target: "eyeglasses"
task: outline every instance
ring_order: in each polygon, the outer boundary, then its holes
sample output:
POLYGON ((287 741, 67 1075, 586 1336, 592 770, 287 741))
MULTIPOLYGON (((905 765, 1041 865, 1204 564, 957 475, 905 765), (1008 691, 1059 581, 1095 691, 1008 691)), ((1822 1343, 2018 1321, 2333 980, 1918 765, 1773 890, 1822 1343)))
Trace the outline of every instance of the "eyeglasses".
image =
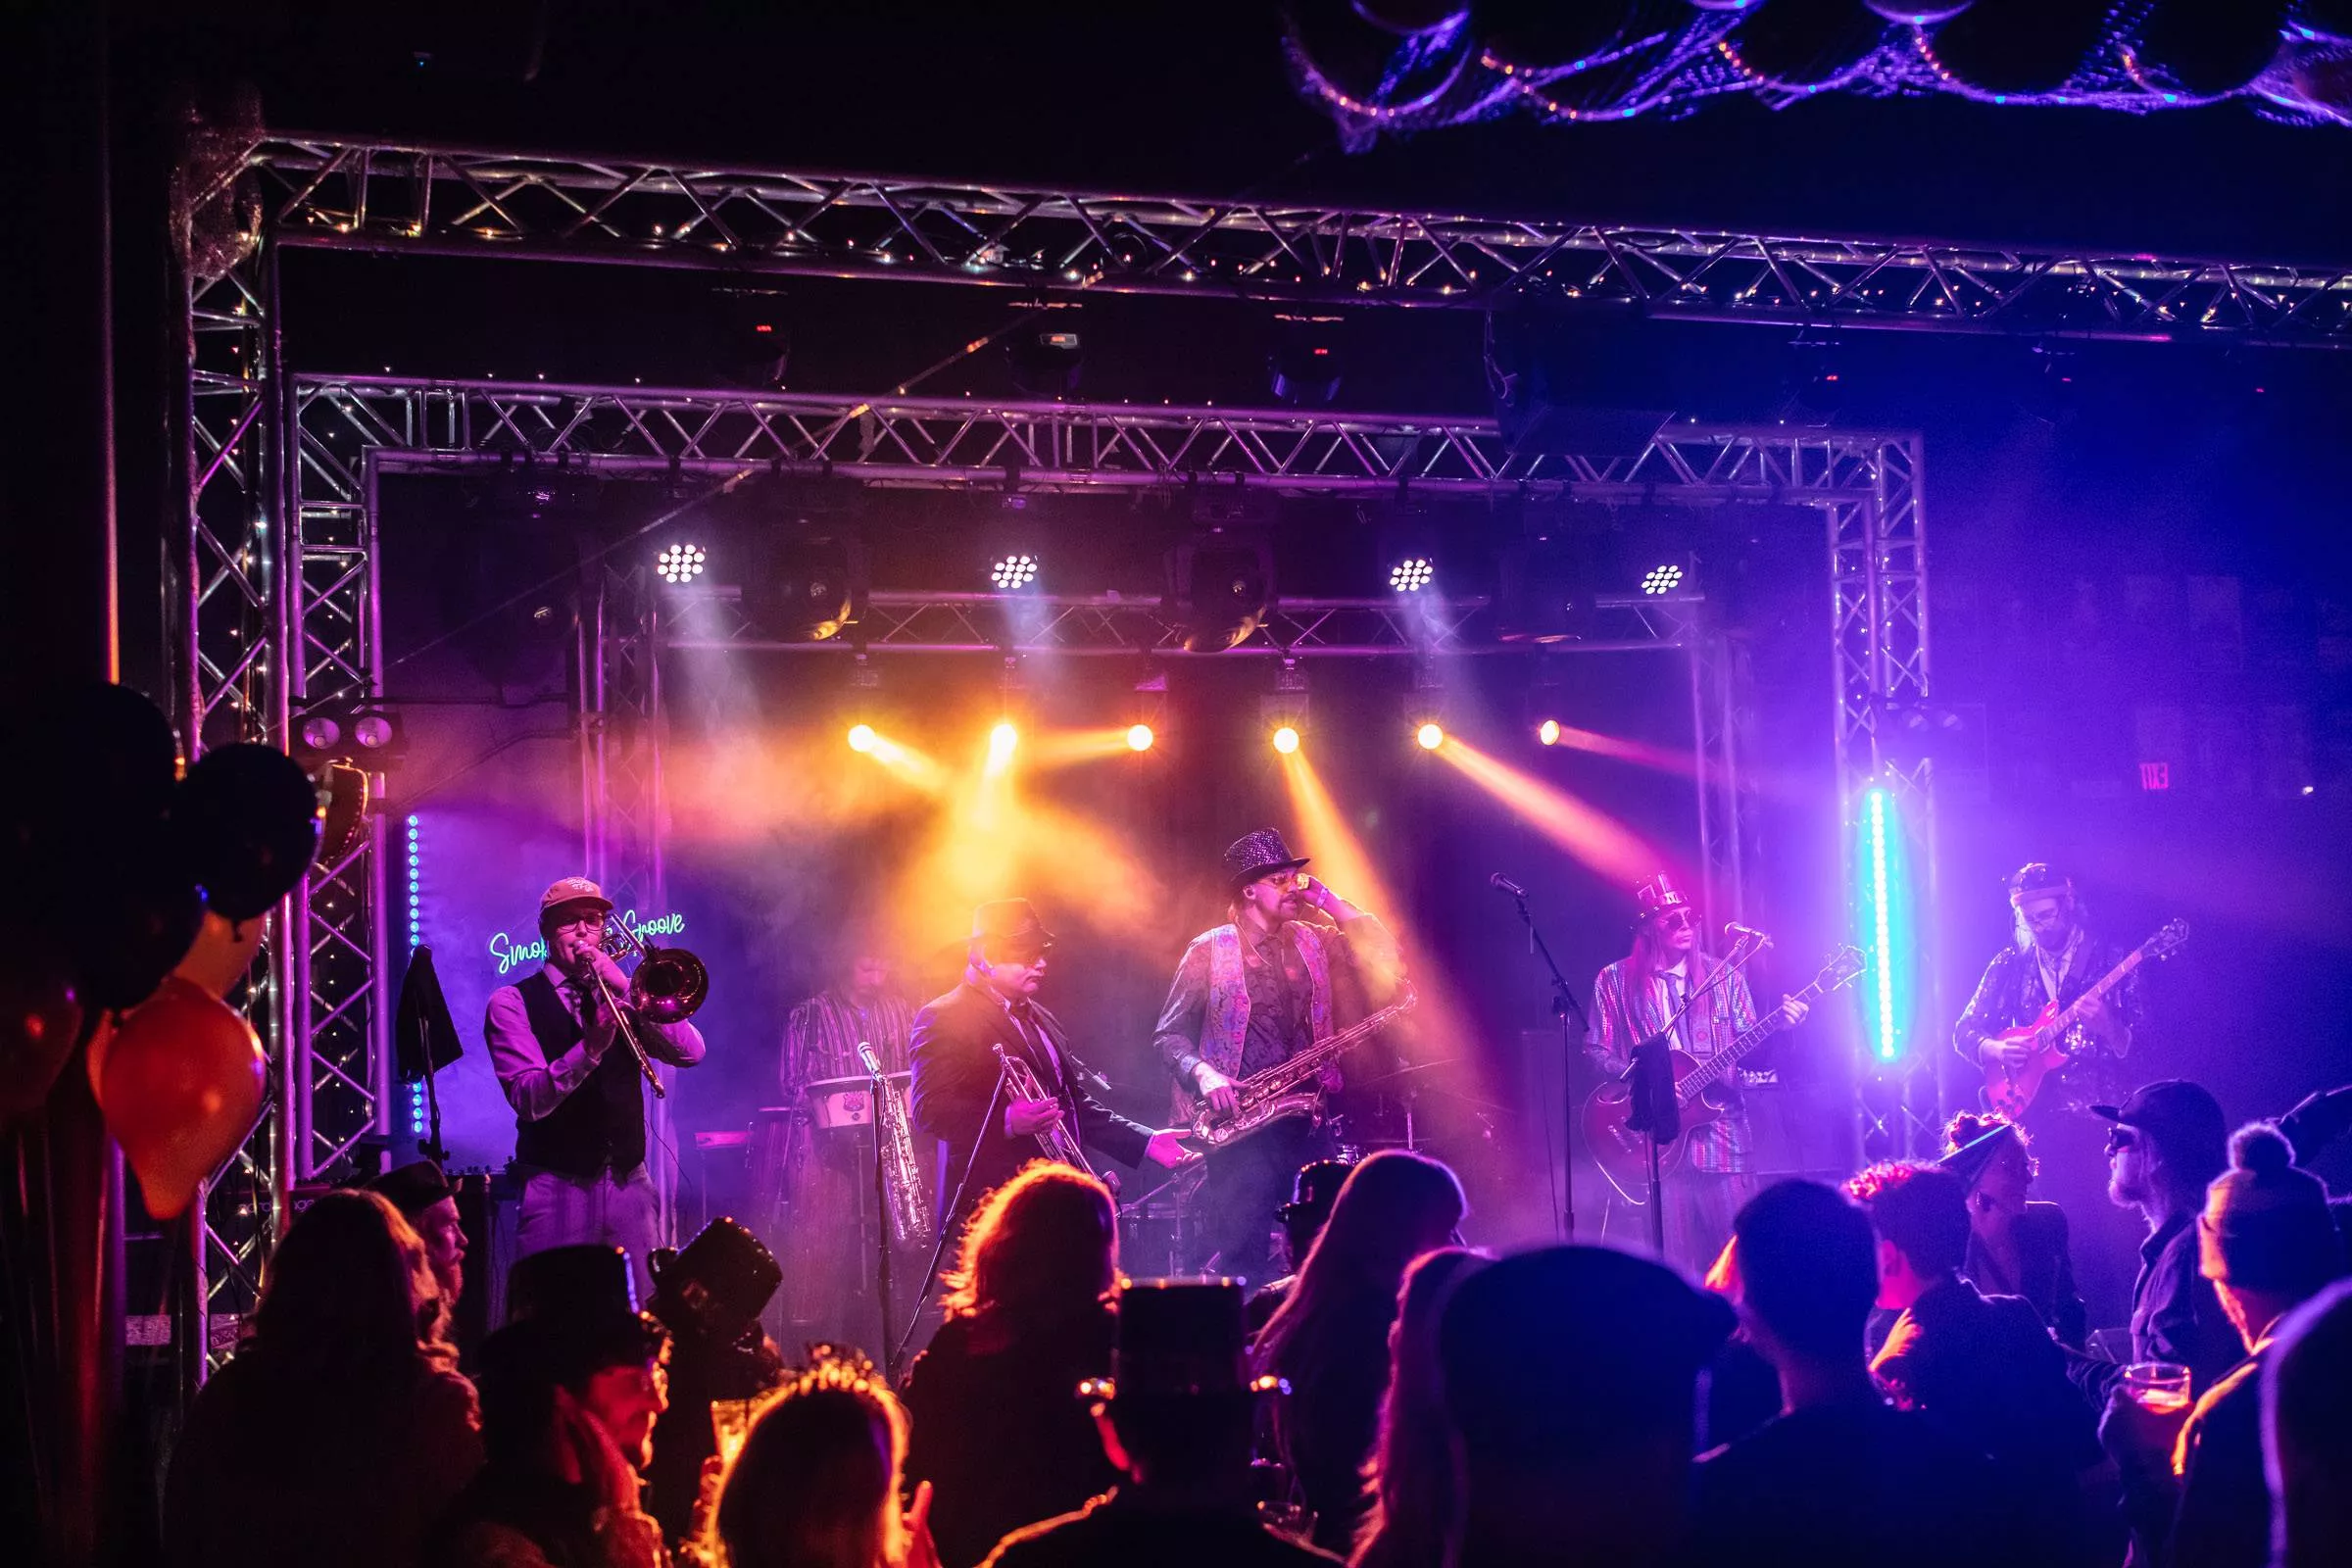
POLYGON ((2110 1130, 2106 1143, 2106 1152, 2110 1154, 2136 1147, 2139 1141, 2139 1135, 2132 1127, 2116 1126, 2110 1130))

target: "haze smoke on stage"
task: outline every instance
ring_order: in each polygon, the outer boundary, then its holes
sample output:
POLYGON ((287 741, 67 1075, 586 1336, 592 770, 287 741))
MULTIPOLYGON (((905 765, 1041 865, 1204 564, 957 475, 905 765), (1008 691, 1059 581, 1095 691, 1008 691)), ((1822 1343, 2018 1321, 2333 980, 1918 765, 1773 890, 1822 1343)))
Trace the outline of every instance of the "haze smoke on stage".
POLYGON ((1448 734, 1435 753, 1570 856, 1615 882, 1631 887, 1656 872, 1663 859, 1659 852, 1618 821, 1556 787, 1544 784, 1448 734))

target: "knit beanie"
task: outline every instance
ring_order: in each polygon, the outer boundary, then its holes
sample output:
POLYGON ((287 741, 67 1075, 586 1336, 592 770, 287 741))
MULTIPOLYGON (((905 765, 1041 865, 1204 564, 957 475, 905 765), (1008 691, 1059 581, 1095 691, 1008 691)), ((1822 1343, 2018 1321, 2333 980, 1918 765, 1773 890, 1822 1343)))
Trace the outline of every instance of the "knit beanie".
POLYGON ((2274 1122, 2255 1122, 2242 1128, 2230 1139, 2230 1168, 2210 1184, 2200 1227, 2201 1270, 2209 1280, 2244 1289, 2307 1296, 2344 1271, 2345 1253, 2333 1223, 2324 1183, 2292 1165, 2292 1147, 2274 1122))

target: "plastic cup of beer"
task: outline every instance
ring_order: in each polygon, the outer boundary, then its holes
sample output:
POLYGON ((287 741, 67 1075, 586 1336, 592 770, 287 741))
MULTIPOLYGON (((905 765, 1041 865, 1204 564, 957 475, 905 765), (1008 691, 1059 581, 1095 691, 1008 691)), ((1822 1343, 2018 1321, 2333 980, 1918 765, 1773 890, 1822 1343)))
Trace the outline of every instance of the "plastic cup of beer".
POLYGON ((2158 1414, 2173 1414, 2186 1410, 2190 1404, 2190 1375, 2188 1367, 2177 1363, 2150 1361, 2132 1363, 2126 1367, 2123 1377, 2124 1387, 2129 1396, 2145 1409, 2158 1414))
POLYGON ((717 1455, 723 1464, 731 1465, 745 1441, 750 1427, 761 1401, 756 1398, 739 1399, 713 1399, 710 1406, 717 1455))

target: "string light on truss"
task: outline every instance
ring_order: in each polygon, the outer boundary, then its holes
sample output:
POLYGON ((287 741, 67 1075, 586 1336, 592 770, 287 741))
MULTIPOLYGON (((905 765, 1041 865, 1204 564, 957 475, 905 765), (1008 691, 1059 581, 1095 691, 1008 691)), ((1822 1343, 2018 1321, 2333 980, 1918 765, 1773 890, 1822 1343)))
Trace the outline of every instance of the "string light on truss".
POLYGON ((1427 557, 1411 556, 1399 560, 1392 566, 1389 579, 1392 590, 1400 593, 1413 593, 1426 589, 1434 579, 1435 572, 1434 562, 1427 557))
POLYGON ((655 567, 657 575, 663 581, 674 586, 686 584, 702 574, 707 561, 707 552, 692 542, 673 543, 663 549, 656 559, 655 567))
POLYGON ((1015 591, 1031 585, 1038 577, 1038 561, 1031 554, 1015 552, 1000 557, 991 566, 990 579, 993 587, 1002 592, 1015 591))
POLYGON ((1642 582, 1642 590, 1644 595, 1656 597, 1671 593, 1681 586, 1684 576, 1684 569, 1680 564, 1670 563, 1653 567, 1646 573, 1642 582))

